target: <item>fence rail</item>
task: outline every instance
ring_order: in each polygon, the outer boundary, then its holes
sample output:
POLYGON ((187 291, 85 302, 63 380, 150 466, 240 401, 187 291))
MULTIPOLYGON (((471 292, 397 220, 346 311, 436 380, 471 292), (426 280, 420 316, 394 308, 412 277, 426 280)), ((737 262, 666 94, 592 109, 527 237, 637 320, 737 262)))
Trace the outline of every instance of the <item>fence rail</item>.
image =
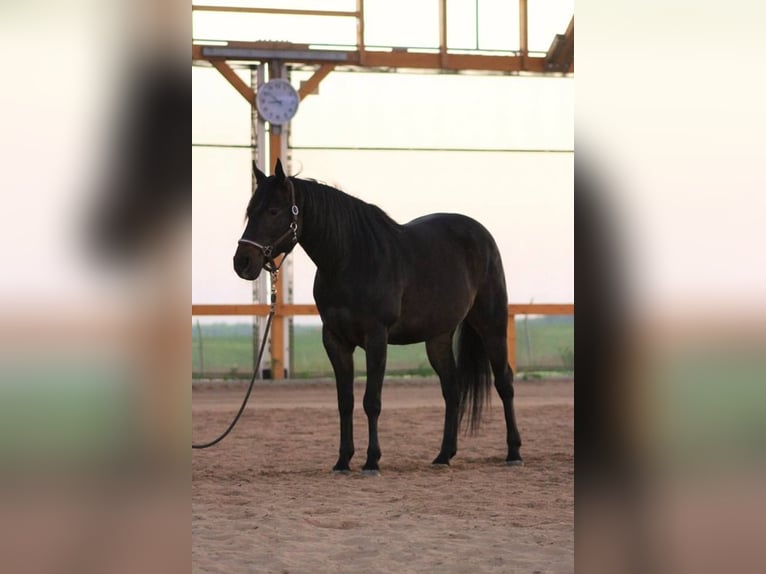
MULTIPOLYGON (((525 304, 508 304, 508 323, 507 340, 509 361, 513 369, 516 370, 516 330, 515 319, 517 315, 555 315, 570 316, 574 315, 574 303, 529 303, 525 304)), ((192 316, 267 316, 270 310, 269 304, 192 304, 192 316)), ((313 304, 277 304, 274 320, 278 321, 293 316, 318 316, 317 306, 313 304)), ((281 361, 282 349, 272 349, 277 361, 281 361)), ((276 375, 279 371, 273 371, 276 375)))

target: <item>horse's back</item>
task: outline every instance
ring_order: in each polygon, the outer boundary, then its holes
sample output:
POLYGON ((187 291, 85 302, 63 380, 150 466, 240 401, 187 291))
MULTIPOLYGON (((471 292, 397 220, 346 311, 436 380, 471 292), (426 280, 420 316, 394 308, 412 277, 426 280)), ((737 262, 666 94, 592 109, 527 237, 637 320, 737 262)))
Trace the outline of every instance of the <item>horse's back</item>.
POLYGON ((493 241, 490 232, 481 223, 467 215, 456 213, 432 213, 418 217, 403 225, 403 228, 408 231, 432 231, 436 233, 443 233, 461 236, 467 235, 474 235, 489 239, 493 241))
POLYGON ((400 320, 392 328, 392 342, 407 343, 452 330, 466 315, 474 303, 477 294, 489 282, 498 283, 494 278, 503 276, 497 247, 489 231, 477 221, 464 215, 447 213, 436 213, 419 217, 403 226, 403 259, 405 263, 404 286, 400 320))
POLYGON ((465 264, 469 266, 485 267, 489 259, 499 259, 499 251, 492 235, 482 224, 469 216, 453 213, 433 213, 416 218, 403 226, 407 248, 416 250, 421 256, 436 257, 443 255, 448 259, 443 265, 449 265, 449 259, 458 265, 465 264))

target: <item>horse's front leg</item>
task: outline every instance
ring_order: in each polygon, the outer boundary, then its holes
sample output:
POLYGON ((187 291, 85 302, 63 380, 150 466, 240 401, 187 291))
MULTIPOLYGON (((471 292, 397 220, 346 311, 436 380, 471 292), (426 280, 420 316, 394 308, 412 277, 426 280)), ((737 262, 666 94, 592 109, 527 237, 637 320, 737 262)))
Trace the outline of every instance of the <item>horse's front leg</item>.
POLYGON ((350 472, 349 462, 354 453, 353 428, 353 415, 354 405, 353 382, 354 375, 353 354, 354 347, 344 342, 323 325, 323 342, 326 352, 331 363, 335 374, 339 413, 340 417, 340 437, 339 458, 332 470, 338 472, 350 472))
POLYGON ((378 420, 381 410, 381 395, 386 366, 388 333, 386 329, 382 326, 367 333, 365 344, 367 369, 367 379, 363 405, 368 419, 369 441, 367 453, 367 460, 363 468, 363 472, 375 474, 379 471, 378 462, 381 456, 381 451, 378 438, 378 420))

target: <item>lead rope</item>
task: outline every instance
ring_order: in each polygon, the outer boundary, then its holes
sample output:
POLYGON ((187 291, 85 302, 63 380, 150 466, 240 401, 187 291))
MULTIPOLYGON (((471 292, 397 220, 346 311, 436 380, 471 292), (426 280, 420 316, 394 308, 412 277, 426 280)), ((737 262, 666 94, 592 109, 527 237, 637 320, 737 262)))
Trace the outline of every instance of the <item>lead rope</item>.
POLYGON ((260 366, 272 321, 275 314, 277 295, 277 286, 279 267, 271 271, 271 304, 269 313, 260 348, 258 357, 250 383, 238 412, 226 430, 218 437, 210 442, 202 443, 192 443, 192 449, 204 449, 213 446, 223 440, 231 431, 238 421, 245 409, 253 388, 260 366))

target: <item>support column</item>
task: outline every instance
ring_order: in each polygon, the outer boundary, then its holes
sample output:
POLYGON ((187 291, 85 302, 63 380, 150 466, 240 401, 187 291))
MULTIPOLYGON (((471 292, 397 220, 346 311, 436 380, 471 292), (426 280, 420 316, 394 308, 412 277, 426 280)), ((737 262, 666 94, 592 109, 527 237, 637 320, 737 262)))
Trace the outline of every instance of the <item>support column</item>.
MULTIPOLYGON (((284 362, 288 377, 293 377, 294 369, 294 316, 288 315, 285 319, 286 336, 284 346, 284 362)), ((283 292, 283 299, 286 304, 294 304, 294 255, 287 258, 282 268, 281 277, 283 292)), ((289 154, 290 123, 282 126, 280 154, 281 160, 286 173, 288 175, 292 173, 291 162, 291 158, 289 154)), ((289 75, 285 73, 285 77, 289 80, 289 75)))
POLYGON ((365 37, 364 27, 365 23, 364 12, 364 0, 356 0, 357 26, 357 49, 359 53, 360 63, 361 65, 365 65, 366 58, 365 43, 364 35, 365 37))
MULTIPOLYGON (((266 156, 267 146, 265 121, 259 117, 256 106, 254 104, 251 109, 252 129, 251 133, 252 153, 252 159, 261 171, 266 172, 267 157, 266 156)), ((256 378, 263 378, 265 369, 270 363, 270 350, 267 346, 264 350, 264 356, 260 365, 255 364, 258 358, 258 353, 266 324, 266 316, 253 316, 253 369, 259 371, 256 378)), ((270 295, 267 273, 262 273, 252 284, 252 303, 268 303, 270 295)), ((251 84, 253 91, 257 92, 258 88, 265 82, 265 67, 262 63, 255 67, 251 68, 251 84)), ((255 182, 253 178, 252 191, 255 192, 255 182)))
POLYGON ((527 0, 519 0, 519 20, 520 48, 521 68, 526 70, 526 62, 528 55, 528 21, 527 0))
POLYGON ((439 24, 439 41, 440 63, 442 68, 447 68, 447 0, 439 0, 438 10, 439 24))
MULTIPOLYGON (((286 319, 284 314, 285 292, 285 283, 288 274, 281 274, 277 284, 276 303, 276 310, 271 329, 271 371, 273 379, 278 380, 284 379, 286 367, 285 354, 285 326, 286 319)), ((282 157, 284 131, 281 126, 270 124, 269 141, 269 170, 273 170, 277 160, 288 159, 282 157)), ((286 67, 282 62, 269 62, 269 79, 286 77, 286 67)), ((289 175, 289 170, 283 161, 283 166, 289 175)))

